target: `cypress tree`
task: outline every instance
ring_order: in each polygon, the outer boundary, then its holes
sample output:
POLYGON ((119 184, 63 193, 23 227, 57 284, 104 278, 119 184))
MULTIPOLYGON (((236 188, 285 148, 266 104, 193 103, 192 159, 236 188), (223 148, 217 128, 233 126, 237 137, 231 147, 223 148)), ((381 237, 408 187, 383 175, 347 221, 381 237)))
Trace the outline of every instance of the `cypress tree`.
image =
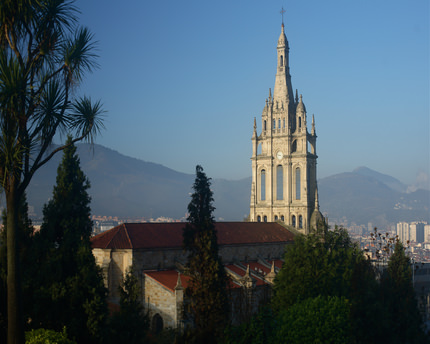
POLYGON ((66 143, 67 147, 57 171, 57 177, 52 198, 44 208, 43 213, 44 217, 40 233, 36 236, 37 242, 39 265, 38 287, 35 292, 34 319, 35 325, 60 331, 65 325, 70 337, 81 343, 90 343, 101 341, 102 333, 107 314, 106 298, 106 291, 101 273, 95 262, 90 243, 90 237, 92 229, 92 222, 90 218, 90 197, 87 192, 90 184, 80 167, 80 161, 76 153, 76 148, 69 137, 66 143))
POLYGON ((188 253, 188 260, 187 265, 191 278, 185 293, 188 300, 186 312, 194 324, 194 329, 189 340, 199 342, 214 342, 223 332, 228 313, 227 282, 225 271, 218 253, 217 235, 215 230, 213 212, 213 194, 210 188, 211 182, 204 172, 202 166, 196 165, 196 177, 193 187, 194 192, 191 197, 191 201, 188 206, 188 222, 183 231, 184 248, 188 253))

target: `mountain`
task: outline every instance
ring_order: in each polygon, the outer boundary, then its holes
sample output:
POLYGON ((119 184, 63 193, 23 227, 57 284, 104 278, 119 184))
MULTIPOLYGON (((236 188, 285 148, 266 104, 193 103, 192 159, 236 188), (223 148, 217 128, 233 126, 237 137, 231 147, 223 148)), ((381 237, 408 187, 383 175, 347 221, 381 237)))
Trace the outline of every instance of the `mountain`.
MULTIPOLYGON (((185 216, 195 176, 178 172, 161 165, 128 157, 100 145, 77 144, 77 150, 81 160, 81 167, 91 182, 90 194, 92 198, 92 213, 96 215, 117 216, 123 218, 156 218, 162 216, 178 219, 185 216)), ((339 223, 345 219, 350 223, 363 224, 370 222, 379 228, 385 228, 390 224, 402 221, 430 220, 429 210, 430 204, 430 191, 422 190, 406 193, 407 186, 391 176, 383 174, 365 167, 359 167, 353 171, 334 175, 318 180, 318 186, 321 211, 332 221, 339 223)), ((212 179, 212 188, 214 195, 215 216, 216 220, 242 221, 249 213, 251 177, 239 180, 212 179)), ((36 173, 28 189, 28 203, 33 207, 37 217, 41 217, 43 204, 50 198, 55 180, 57 167, 63 155, 58 153, 53 159, 36 173)))
MULTIPOLYGON (((81 163, 81 168, 90 180, 91 186, 89 193, 92 198, 91 207, 92 213, 98 215, 117 216, 123 218, 156 218, 162 216, 171 217, 177 219, 184 217, 190 200, 195 175, 181 173, 161 165, 125 156, 113 150, 100 145, 78 144, 77 149, 81 163)), ((230 181, 222 179, 213 180, 212 188, 214 193, 216 211, 214 216, 227 220, 241 220, 248 214, 250 194, 249 188, 250 178, 237 181, 230 181)), ((41 217, 43 205, 49 200, 56 177, 56 170, 62 158, 61 152, 39 170, 34 177, 28 189, 27 195, 29 205, 33 207, 37 217, 41 217)))
POLYGON ((395 178, 391 176, 377 172, 366 167, 359 167, 355 169, 354 168, 353 173, 361 175, 370 177, 379 181, 386 185, 392 189, 397 191, 400 192, 406 192, 407 190, 407 185, 404 184, 395 178))
POLYGON ((407 187, 395 178, 366 168, 362 167, 350 172, 342 173, 327 177, 318 181, 319 198, 322 212, 328 216, 330 221, 340 223, 345 218, 349 223, 353 222, 366 225, 370 222, 374 226, 385 229, 388 225, 403 221, 409 222, 421 220, 430 222, 430 191, 420 189, 410 193, 406 193, 407 187))

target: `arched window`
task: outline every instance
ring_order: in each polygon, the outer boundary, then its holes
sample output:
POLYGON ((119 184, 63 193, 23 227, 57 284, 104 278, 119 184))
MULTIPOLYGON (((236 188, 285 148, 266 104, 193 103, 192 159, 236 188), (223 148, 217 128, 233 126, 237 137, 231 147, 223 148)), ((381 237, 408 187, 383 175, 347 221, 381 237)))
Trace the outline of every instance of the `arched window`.
POLYGON ((264 216, 264 222, 267 222, 267 216, 264 216))
POLYGON ((302 215, 299 215, 299 228, 303 228, 303 219, 302 215))
POLYGON ((281 215, 281 219, 284 223, 284 215, 281 215))
POLYGON ((292 226, 295 227, 296 227, 296 217, 294 214, 292 217, 292 226))
POLYGON ((296 196, 296 200, 300 200, 301 198, 301 178, 300 169, 298 166, 296 169, 295 178, 296 196))
POLYGON ((301 125, 302 121, 301 117, 299 117, 299 128, 301 128, 301 125))
POLYGON ((281 55, 280 66, 282 67, 284 62, 283 59, 283 55, 281 55))
POLYGON ((158 313, 154 315, 152 319, 152 332, 155 334, 159 334, 163 329, 164 325, 162 317, 161 317, 158 313))
POLYGON ((265 170, 261 170, 261 177, 260 184, 261 182, 260 190, 261 188, 261 193, 260 197, 263 202, 265 200, 266 192, 266 174, 265 170))
POLYGON ((277 174, 277 200, 283 200, 283 169, 282 165, 278 165, 276 170, 277 174))
POLYGON ((278 127, 280 130, 281 126, 281 119, 278 119, 278 127))
POLYGON ((275 216, 275 221, 279 220, 278 219, 278 216, 276 214, 275 216))
POLYGON ((264 131, 267 130, 267 124, 266 120, 264 120, 263 125, 263 129, 264 131))
POLYGON ((257 222, 261 222, 261 216, 257 216, 257 222))

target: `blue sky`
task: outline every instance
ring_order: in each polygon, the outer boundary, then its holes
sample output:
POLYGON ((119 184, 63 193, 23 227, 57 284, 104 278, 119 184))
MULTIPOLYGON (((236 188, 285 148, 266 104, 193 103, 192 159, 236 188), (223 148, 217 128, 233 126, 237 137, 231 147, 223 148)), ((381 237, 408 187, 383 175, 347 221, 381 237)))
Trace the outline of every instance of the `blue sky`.
POLYGON ((280 7, 285 7, 284 21, 290 48, 290 67, 293 87, 301 93, 308 112, 308 119, 315 113, 317 136, 318 178, 364 166, 393 176, 408 184, 414 183, 419 173, 422 180, 429 175, 430 163, 429 116, 429 0, 370 0, 352 1, 338 0, 266 1, 260 0, 210 1, 142 1, 80 0, 75 3, 81 10, 81 23, 90 28, 99 42, 100 68, 86 78, 79 91, 103 102, 107 113, 105 130, 96 142, 126 155, 161 164, 181 172, 194 173, 196 164, 201 164, 210 178, 238 179, 251 176, 251 139, 254 116, 259 126, 262 111, 269 88, 273 89, 276 69, 276 45, 281 29, 280 7))

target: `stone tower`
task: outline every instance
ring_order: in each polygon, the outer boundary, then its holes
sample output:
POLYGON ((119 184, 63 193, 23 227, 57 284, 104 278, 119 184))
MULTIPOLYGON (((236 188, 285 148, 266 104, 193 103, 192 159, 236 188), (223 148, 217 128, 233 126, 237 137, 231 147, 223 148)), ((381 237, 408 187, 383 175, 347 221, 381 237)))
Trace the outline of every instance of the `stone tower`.
POLYGON ((261 134, 257 135, 257 126, 255 118, 252 139, 252 182, 250 212, 250 221, 272 222, 280 220, 304 233, 308 233, 322 218, 319 208, 318 201, 316 163, 317 163, 315 122, 312 116, 311 133, 307 129, 307 117, 306 108, 303 102, 302 95, 293 94, 289 64, 289 47, 283 24, 277 47, 277 69, 273 96, 269 88, 269 95, 265 102, 261 119, 262 127, 261 134))

